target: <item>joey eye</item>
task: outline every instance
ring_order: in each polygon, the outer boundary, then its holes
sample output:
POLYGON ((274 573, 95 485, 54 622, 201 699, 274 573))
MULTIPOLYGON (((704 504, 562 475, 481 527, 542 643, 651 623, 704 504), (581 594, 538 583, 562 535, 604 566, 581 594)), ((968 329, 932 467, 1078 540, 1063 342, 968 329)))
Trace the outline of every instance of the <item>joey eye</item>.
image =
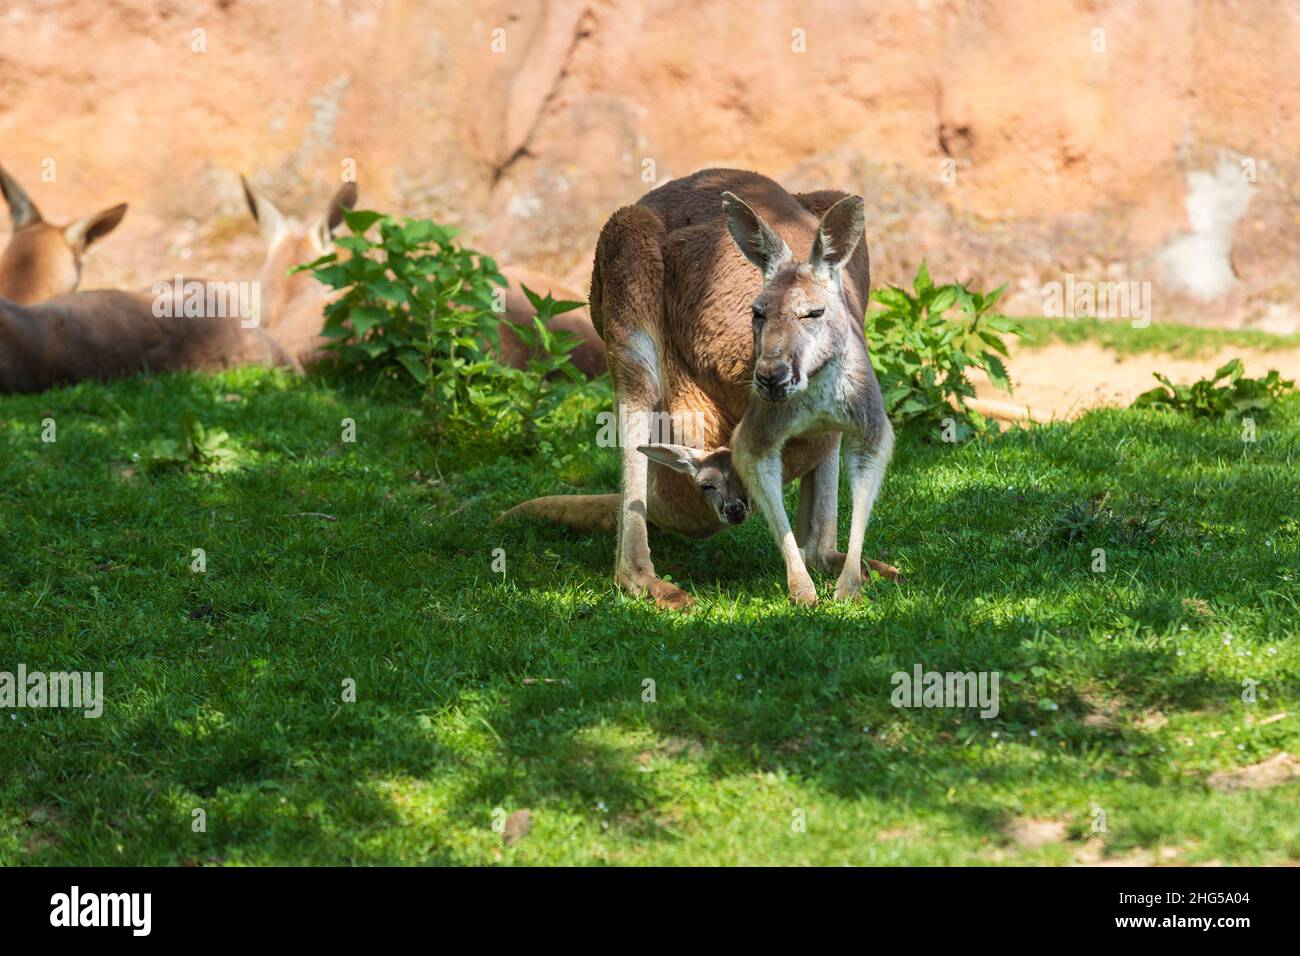
POLYGON ((809 311, 803 318, 816 318, 821 316, 825 313, 825 308, 819 308, 809 311))
POLYGON ((712 484, 702 484, 699 486, 702 491, 716 491, 716 486, 712 484))

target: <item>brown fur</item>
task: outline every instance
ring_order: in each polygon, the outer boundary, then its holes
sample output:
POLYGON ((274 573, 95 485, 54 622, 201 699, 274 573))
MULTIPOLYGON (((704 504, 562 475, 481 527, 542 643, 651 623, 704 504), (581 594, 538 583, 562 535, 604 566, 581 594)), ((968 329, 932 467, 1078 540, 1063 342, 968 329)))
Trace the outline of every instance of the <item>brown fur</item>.
POLYGON ((240 316, 184 316, 170 281, 161 284, 169 290, 160 294, 103 290, 62 295, 30 306, 0 299, 0 392, 27 392, 87 379, 106 379, 139 372, 182 369, 209 371, 249 364, 301 368, 303 362, 319 358, 324 307, 332 293, 308 273, 287 274, 291 267, 319 257, 328 247, 330 231, 340 223, 343 209, 356 203, 356 186, 350 182, 338 191, 320 218, 306 227, 288 219, 245 183, 246 195, 268 241, 267 259, 258 278, 261 300, 260 324, 249 328, 240 316), (155 306, 171 298, 173 317, 155 315, 155 306))
POLYGON ((140 372, 179 369, 212 371, 244 364, 290 365, 290 357, 260 328, 243 329, 239 317, 155 317, 155 296, 149 294, 102 290, 64 295, 36 305, 24 306, 0 299, 0 392, 32 392, 85 379, 106 379, 140 372))
MULTIPOLYGON (((741 194, 793 251, 807 258, 818 232, 820 215, 846 194, 829 192, 791 195, 770 179, 752 172, 710 169, 670 182, 646 195, 638 204, 615 211, 602 231, 596 251, 590 300, 593 325, 604 340, 617 398, 635 416, 655 410, 698 417, 704 429, 694 444, 708 449, 726 445, 751 402, 754 362, 750 307, 765 283, 729 238, 720 197, 725 190, 741 194), (642 359, 651 350, 659 368, 648 371, 642 359)), ((649 552, 647 524, 689 535, 709 535, 721 528, 690 477, 654 462, 638 473, 635 448, 623 448, 624 490, 617 501, 616 581, 633 594, 650 594, 662 606, 681 608, 692 603, 688 595, 655 575, 649 552)), ((829 433, 788 441, 781 453, 784 482, 808 475, 807 487, 837 483, 839 435, 829 433)), ((573 526, 578 519, 593 527, 607 525, 611 496, 585 496, 580 507, 551 498, 526 503, 513 511, 547 517, 573 526)), ((864 243, 855 250, 844 271, 846 305, 861 317, 869 295, 869 265, 864 243)), ((844 558, 833 550, 834 532, 832 517, 828 545, 825 523, 817 529, 815 563, 830 568, 844 558)), ((800 523, 811 528, 801 499, 800 523)), ((637 427, 629 444, 641 443, 637 427)))
POLYGON ((121 221, 128 207, 121 204, 62 226, 46 222, 35 204, 15 180, 0 167, 0 190, 10 208, 13 232, 0 258, 0 296, 20 304, 31 304, 73 291, 79 282, 82 258, 89 245, 111 232, 121 221))
POLYGON ((616 531, 620 494, 602 494, 597 495, 561 495, 540 497, 526 501, 508 510, 499 517, 498 521, 502 522, 517 518, 537 518, 561 524, 578 530, 589 531, 616 531))

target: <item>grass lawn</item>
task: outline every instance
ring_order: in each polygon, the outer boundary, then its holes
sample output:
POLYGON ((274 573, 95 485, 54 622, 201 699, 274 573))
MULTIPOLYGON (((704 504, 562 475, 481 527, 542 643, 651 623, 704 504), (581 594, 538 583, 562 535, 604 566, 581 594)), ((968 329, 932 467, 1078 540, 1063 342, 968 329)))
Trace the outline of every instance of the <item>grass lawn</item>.
POLYGON ((901 864, 1068 863, 1077 857, 1261 864, 1300 860, 1300 804, 1294 786, 1224 789, 1208 777, 1300 749, 1300 510, 1300 400, 1291 399, 1244 444, 1239 424, 1198 424, 1153 412, 1108 411, 958 446, 903 435, 868 535, 868 551, 903 568, 905 584, 873 583, 870 603, 795 609, 787 605, 781 562, 760 517, 715 540, 654 539, 656 566, 698 596, 695 612, 674 617, 612 587, 613 539, 529 523, 498 527, 494 515, 530 495, 617 488, 615 452, 589 458, 595 406, 576 407, 543 431, 551 450, 533 461, 431 448, 411 408, 263 370, 211 376, 167 375, 0 400, 0 669, 103 671, 106 706, 99 720, 53 709, 0 711, 0 864, 901 864), (925 670, 1000 672, 1000 711, 894 708, 892 673, 925 670), (181 438, 181 412, 228 432, 233 468, 217 473, 145 464, 152 441, 181 438), (493 823, 528 809, 532 832, 507 847, 493 823), (342 419, 356 420, 356 443, 340 441, 342 419), (44 418, 56 420, 57 442, 40 441, 44 418), (206 573, 191 571, 194 548, 206 551, 206 573), (1242 702, 1243 680, 1255 681, 1256 704, 1242 702), (505 574, 492 571, 495 548, 504 549, 505 574), (1096 548, 1105 549, 1106 572, 1093 572, 1096 548))
POLYGON ((1040 346, 1060 342, 1070 344, 1093 342, 1123 354, 1164 353, 1183 358, 1197 357, 1220 349, 1242 348, 1269 351, 1300 348, 1300 335, 1283 335, 1248 329, 1226 330, 1169 323, 1154 323, 1142 328, 1134 328, 1131 323, 1092 318, 1034 318, 1022 321, 1030 336, 1023 341, 1026 347, 1040 346))

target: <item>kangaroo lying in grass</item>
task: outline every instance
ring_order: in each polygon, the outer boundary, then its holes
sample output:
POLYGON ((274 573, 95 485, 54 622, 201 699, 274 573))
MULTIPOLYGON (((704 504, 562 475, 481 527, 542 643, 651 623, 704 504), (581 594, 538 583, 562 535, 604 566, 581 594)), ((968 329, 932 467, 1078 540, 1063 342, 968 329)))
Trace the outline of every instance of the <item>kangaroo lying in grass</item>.
POLYGON ((34 305, 22 306, 0 298, 0 393, 41 391, 52 386, 90 379, 105 379, 143 372, 180 369, 211 371, 248 364, 292 365, 291 357, 260 328, 245 328, 238 314, 186 316, 184 298, 169 290, 161 303, 159 295, 112 290, 96 290, 60 296, 34 305))
MULTIPOLYGON (((531 326, 536 311, 523 292, 524 285, 543 298, 549 293, 557 300, 577 301, 583 297, 550 278, 524 266, 513 265, 500 268, 507 283, 505 302, 506 314, 500 325, 500 356, 505 363, 520 369, 525 368, 531 355, 528 348, 513 330, 516 325, 531 326)), ((554 316, 549 324, 551 329, 572 334, 577 340, 570 359, 588 380, 603 374, 607 369, 604 345, 592 325, 586 307, 554 316)))
POLYGON ((127 204, 121 204, 62 226, 47 223, 38 208, 16 181, 0 167, 0 191, 10 208, 13 232, 0 258, 0 296, 22 305, 34 303, 76 290, 80 277, 82 257, 89 245, 116 229, 127 211, 127 204))
POLYGON ((247 317, 230 309, 229 284, 187 277, 179 290, 173 282, 160 283, 150 294, 105 289, 62 295, 30 306, 0 299, 0 393, 36 391, 85 379, 104 379, 147 371, 179 370, 212 371, 248 364, 299 367, 318 356, 328 290, 308 274, 287 275, 291 266, 316 258, 329 244, 331 231, 342 221, 342 210, 356 204, 356 184, 344 184, 318 219, 304 225, 288 219, 244 182, 246 198, 267 242, 267 259, 257 282, 259 314, 247 317), (208 295, 195 311, 186 290, 196 287, 220 291, 220 298, 208 295))
POLYGON ((241 181, 248 207, 260 230, 266 249, 266 257, 257 280, 260 285, 263 317, 262 326, 292 358, 296 365, 311 367, 325 357, 327 340, 323 335, 325 306, 340 293, 325 286, 308 272, 288 274, 293 267, 315 260, 331 249, 333 232, 342 224, 344 211, 355 207, 359 195, 356 182, 344 183, 315 218, 303 221, 287 216, 267 197, 256 190, 241 175, 241 181))

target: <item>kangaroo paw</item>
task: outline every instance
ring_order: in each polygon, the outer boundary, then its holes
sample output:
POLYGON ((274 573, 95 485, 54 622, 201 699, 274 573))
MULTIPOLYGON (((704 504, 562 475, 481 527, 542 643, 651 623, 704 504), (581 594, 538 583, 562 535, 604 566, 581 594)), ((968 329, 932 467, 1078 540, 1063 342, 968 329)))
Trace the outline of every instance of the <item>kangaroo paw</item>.
POLYGON ((618 571, 616 575, 616 581, 624 590, 636 597, 650 596, 660 608, 671 610, 686 610, 694 604, 694 599, 681 589, 649 572, 636 572, 618 571))
POLYGON ((868 558, 865 561, 869 568, 880 574, 882 578, 902 584, 905 579, 899 570, 894 566, 868 558))
POLYGON ((859 575, 846 578, 842 573, 834 594, 835 600, 843 602, 855 602, 866 599, 862 590, 863 578, 859 575))
POLYGON ((695 602, 693 598, 681 589, 670 583, 656 578, 649 590, 657 606, 663 609, 678 611, 684 611, 693 606, 695 602))
MULTIPOLYGON (((843 552, 829 551, 819 554, 811 554, 806 556, 808 565, 823 573, 830 575, 839 575, 842 571, 846 556, 843 552)), ((904 579, 900 571, 894 566, 866 557, 863 562, 871 569, 887 580, 903 583, 904 579)))
POLYGON ((818 597, 811 577, 805 573, 802 577, 791 577, 788 581, 788 592, 790 604, 814 606, 818 603, 818 597))

